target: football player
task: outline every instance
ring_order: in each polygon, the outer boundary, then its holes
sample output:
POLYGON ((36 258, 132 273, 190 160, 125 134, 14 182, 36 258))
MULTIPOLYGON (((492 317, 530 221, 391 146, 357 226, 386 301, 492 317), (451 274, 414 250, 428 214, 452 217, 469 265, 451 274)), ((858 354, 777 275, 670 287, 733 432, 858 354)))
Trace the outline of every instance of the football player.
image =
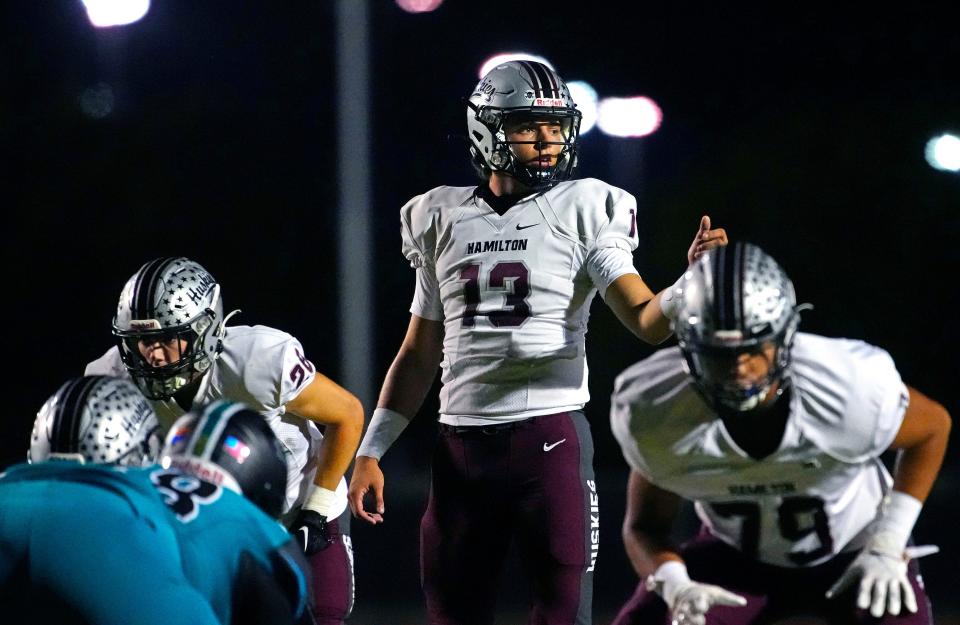
MULTIPOLYGON (((388 373, 358 454, 350 489, 350 505, 358 517, 375 525, 384 519, 384 477, 378 461, 416 413, 441 366, 440 441, 433 457, 431 494, 421 525, 421 564, 430 624, 493 623, 496 590, 508 545, 516 537, 532 580, 534 622, 555 624, 590 623, 592 576, 598 552, 599 516, 589 426, 582 410, 589 397, 584 339, 591 302, 598 291, 626 327, 642 339, 655 344, 670 335, 669 317, 673 302, 654 295, 634 269, 632 253, 638 244, 635 197, 597 179, 569 180, 576 162, 580 115, 562 78, 552 69, 535 61, 509 61, 489 71, 468 99, 466 115, 472 161, 484 182, 474 187, 438 187, 414 198, 400 210, 403 252, 417 274, 408 332, 388 373), (370 492, 376 509, 365 510, 363 499, 370 492)), ((688 261, 727 240, 705 215, 688 254, 688 261)))
POLYGON ((86 368, 86 373, 130 377, 151 401, 163 428, 167 428, 193 406, 202 406, 220 398, 243 402, 261 413, 287 450, 288 470, 283 520, 302 545, 312 568, 318 621, 327 624, 341 623, 351 612, 353 601, 353 566, 344 476, 356 449, 363 426, 363 411, 357 398, 315 369, 298 340, 282 331, 264 326, 226 326, 219 284, 199 263, 183 257, 164 257, 146 263, 128 280, 121 294, 112 329, 118 343, 86 368), (317 424, 325 428, 321 436, 317 424))
POLYGON ((680 312, 673 325, 680 346, 663 350, 625 370, 617 379, 611 405, 612 428, 630 468, 623 536, 628 555, 642 583, 614 622, 618 625, 672 623, 751 625, 793 619, 835 623, 930 624, 931 610, 914 558, 936 549, 910 546, 911 531, 943 461, 951 420, 944 408, 916 389, 904 384, 888 352, 858 340, 831 338, 798 332, 800 316, 792 283, 774 259, 752 244, 738 242, 704 255, 676 286, 680 312), (699 534, 679 548, 671 540, 680 500, 691 500, 703 525, 699 534), (901 451, 892 478, 880 457, 888 448, 901 451))
POLYGON ((183 417, 165 449, 164 467, 153 462, 160 450, 157 420, 147 400, 129 380, 89 375, 68 381, 44 404, 36 418, 28 456, 30 463, 11 467, 0 479, 0 601, 13 614, 30 614, 30 622, 43 623, 304 623, 312 623, 307 594, 307 565, 298 545, 274 519, 282 507, 287 468, 282 447, 260 415, 238 404, 217 403, 202 412, 183 417))

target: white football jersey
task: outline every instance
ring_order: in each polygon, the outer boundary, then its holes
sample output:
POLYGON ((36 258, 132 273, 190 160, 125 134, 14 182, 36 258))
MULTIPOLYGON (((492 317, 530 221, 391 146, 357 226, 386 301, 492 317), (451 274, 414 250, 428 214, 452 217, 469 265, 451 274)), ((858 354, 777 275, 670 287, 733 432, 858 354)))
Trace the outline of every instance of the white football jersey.
POLYGON ((611 426, 628 463, 655 485, 695 502, 696 513, 715 536, 763 562, 786 567, 813 566, 840 552, 862 547, 865 534, 893 480, 879 459, 897 434, 909 399, 907 390, 886 351, 859 341, 827 338, 800 332, 795 339, 788 375, 792 384, 790 411, 783 439, 777 451, 760 460, 753 459, 737 446, 716 414, 708 406, 685 371, 679 347, 662 350, 625 370, 617 379, 611 405, 611 426))
POLYGON ((476 187, 439 187, 411 200, 401 211, 403 252, 417 270, 417 289, 410 311, 421 317, 445 322, 440 401, 441 422, 468 425, 511 420, 581 408, 589 399, 584 339, 592 300, 599 289, 602 295, 613 280, 627 273, 635 273, 631 255, 637 244, 635 199, 628 193, 593 178, 560 183, 547 191, 524 198, 500 216, 476 192, 476 187))
MULTIPOLYGON (((201 406, 221 398, 245 403, 262 414, 284 446, 288 463, 288 483, 284 513, 299 507, 306 499, 312 486, 316 470, 316 454, 322 436, 314 423, 297 415, 285 413, 285 404, 294 398, 315 376, 314 366, 306 357, 299 341, 285 332, 264 326, 232 326, 227 328, 222 352, 204 376, 193 402, 195 406, 201 406)), ((114 346, 101 357, 87 365, 84 375, 108 375, 118 377, 130 377, 121 359, 118 347, 114 346)), ((173 399, 151 401, 164 432, 185 412, 173 399)), ((346 482, 342 479, 337 489, 337 497, 330 514, 332 520, 346 509, 346 482)))

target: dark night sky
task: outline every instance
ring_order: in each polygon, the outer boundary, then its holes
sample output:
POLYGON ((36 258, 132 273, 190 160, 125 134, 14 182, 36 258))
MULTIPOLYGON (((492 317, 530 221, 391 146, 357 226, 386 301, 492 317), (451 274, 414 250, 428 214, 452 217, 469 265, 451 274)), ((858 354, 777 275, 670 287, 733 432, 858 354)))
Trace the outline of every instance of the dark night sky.
MULTIPOLYGON (((110 345, 109 323, 122 285, 141 263, 159 255, 184 254, 202 262, 222 283, 226 308, 243 308, 237 323, 274 325, 298 336, 323 372, 338 377, 335 246, 372 252, 377 270, 375 380, 378 386, 404 332, 413 277, 400 253, 397 210, 409 197, 441 184, 466 185, 474 182, 462 141, 464 105, 482 62, 495 52, 522 50, 547 56, 566 80, 588 80, 602 95, 648 95, 665 111, 661 130, 639 141, 614 140, 594 131, 583 138, 580 176, 595 176, 627 189, 639 197, 641 245, 635 263, 651 287, 662 288, 683 269, 684 251, 703 212, 735 237, 757 242, 785 265, 802 300, 815 303, 802 328, 827 335, 861 338, 889 349, 906 381, 960 413, 955 389, 956 318, 960 176, 934 171, 922 159, 926 139, 945 130, 960 131, 960 35, 947 9, 910 2, 894 11, 802 8, 748 11, 681 3, 610 15, 597 3, 551 3, 538 15, 519 14, 516 1, 448 1, 432 14, 410 16, 386 0, 371 3, 374 240, 336 240, 336 126, 335 85, 333 3, 293 5, 158 1, 144 20, 129 27, 100 32, 90 27, 79 2, 19 0, 0 7, 0 160, 7 202, 5 327, 9 330, 6 394, 12 401, 0 467, 22 458, 34 414, 47 396, 110 345), (98 120, 81 112, 82 95, 102 82, 114 90, 114 112, 98 120)), ((597 298, 588 340, 593 400, 588 408, 596 437, 598 473, 606 477, 604 565, 598 574, 598 615, 609 613, 633 584, 618 538, 625 467, 605 420, 612 376, 652 350, 630 339, 597 298)), ((355 528, 359 600, 409 593, 416 606, 416 520, 422 506, 436 394, 384 464, 387 470, 410 476, 391 534, 355 528), (380 575, 400 578, 390 591, 371 588, 380 575), (366 549, 397 555, 369 563, 366 549)), ((959 511, 951 499, 960 464, 954 449, 918 528, 923 539, 948 543, 936 527, 959 511)), ((950 597, 935 577, 954 555, 931 557, 929 586, 944 606, 950 597)))

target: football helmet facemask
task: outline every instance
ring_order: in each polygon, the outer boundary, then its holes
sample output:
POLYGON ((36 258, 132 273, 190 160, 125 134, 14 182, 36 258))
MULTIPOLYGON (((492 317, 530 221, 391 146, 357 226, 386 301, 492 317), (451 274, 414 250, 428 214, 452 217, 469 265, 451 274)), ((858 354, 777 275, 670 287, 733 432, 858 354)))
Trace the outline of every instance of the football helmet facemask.
POLYGON ((283 446, 262 415, 241 403, 224 400, 218 400, 195 412, 189 412, 176 421, 168 433, 161 455, 161 464, 166 468, 173 466, 206 480, 233 490, 246 497, 273 518, 278 518, 283 510, 286 498, 287 466, 283 446))
POLYGON ((145 264, 128 280, 121 294, 113 324, 113 334, 117 337, 121 358, 132 378, 146 396, 153 400, 171 398, 178 390, 205 372, 221 353, 225 324, 219 286, 211 274, 196 262, 183 257, 157 258, 145 264), (158 348, 173 356, 153 365, 146 355, 158 348))
POLYGON ((131 381, 104 376, 85 376, 65 382, 44 404, 38 412, 33 429, 28 457, 28 462, 39 462, 50 459, 68 459, 86 463, 99 463, 129 466, 146 466, 157 459, 162 443, 158 420, 151 405, 131 381))
POLYGON ((790 352, 800 321, 799 312, 808 306, 798 306, 792 282, 776 261, 757 246, 747 243, 735 242, 708 252, 689 268, 680 286, 682 290, 680 310, 673 326, 688 371, 701 394, 714 406, 741 412, 750 410, 762 404, 776 384, 779 392, 790 358, 790 352), (742 354, 759 355, 768 346, 773 346, 773 355, 766 376, 746 384, 737 381, 736 364, 742 354))
POLYGON ((555 71, 541 63, 533 61, 509 61, 490 70, 475 87, 467 103, 467 128, 473 165, 485 179, 493 171, 507 173, 532 189, 543 190, 569 178, 577 164, 577 146, 581 117, 565 83, 555 71), (536 141, 508 141, 506 129, 519 123, 530 122, 554 122, 561 127, 563 140, 554 142, 536 141), (555 164, 550 167, 531 167, 520 161, 511 146, 521 143, 535 145, 542 155, 546 145, 563 145, 555 164))

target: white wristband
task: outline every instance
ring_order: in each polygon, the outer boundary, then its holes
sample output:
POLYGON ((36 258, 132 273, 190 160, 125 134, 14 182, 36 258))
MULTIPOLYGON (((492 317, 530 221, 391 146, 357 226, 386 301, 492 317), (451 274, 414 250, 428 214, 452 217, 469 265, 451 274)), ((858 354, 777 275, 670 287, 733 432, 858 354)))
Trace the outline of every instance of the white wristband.
POLYGON ((901 550, 905 547, 922 508, 922 502, 904 492, 894 490, 884 499, 877 517, 874 533, 884 532, 893 535, 897 541, 897 547, 901 550))
POLYGON ((410 422, 410 419, 398 412, 385 408, 378 408, 374 410, 369 424, 357 452, 356 456, 368 456, 378 460, 384 455, 387 450, 395 441, 410 422))
POLYGON ((320 486, 315 486, 313 491, 309 496, 302 508, 314 511, 327 518, 336 496, 336 492, 320 486))
POLYGON ((654 573, 647 578, 646 583, 646 588, 661 595, 671 608, 676 588, 691 581, 684 563, 676 560, 669 560, 658 567, 654 573))
POLYGON ((663 315, 672 321, 676 319, 679 314, 680 305, 683 299, 683 284, 688 278, 688 272, 684 272, 678 280, 672 285, 663 290, 660 294, 659 303, 663 315))

